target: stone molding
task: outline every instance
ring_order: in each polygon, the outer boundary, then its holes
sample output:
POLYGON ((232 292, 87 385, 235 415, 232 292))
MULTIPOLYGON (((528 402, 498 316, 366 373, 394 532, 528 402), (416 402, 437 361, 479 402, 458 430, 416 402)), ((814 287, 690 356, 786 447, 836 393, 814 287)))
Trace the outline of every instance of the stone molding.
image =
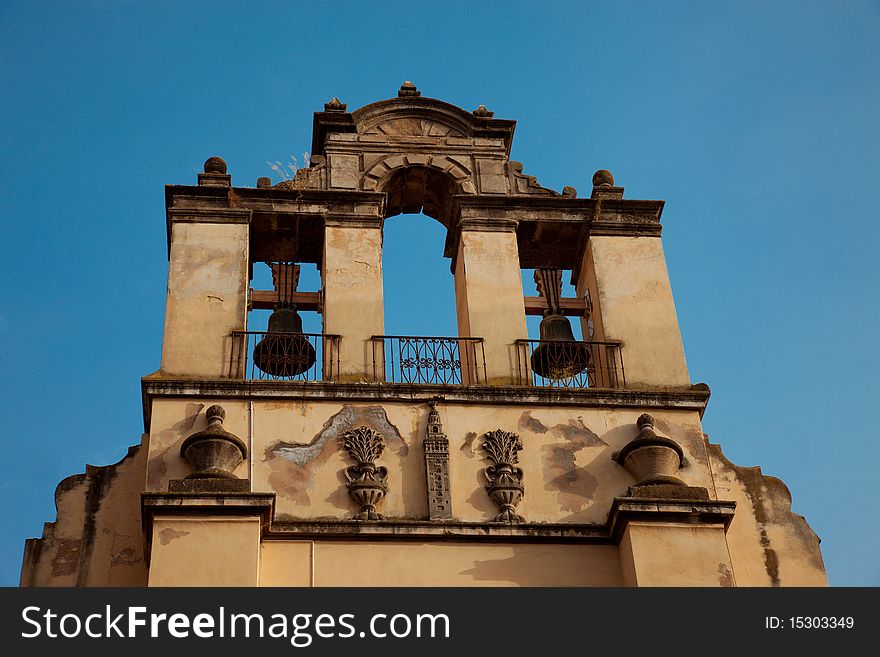
POLYGON ((736 503, 731 501, 701 501, 673 499, 643 499, 628 497, 615 497, 606 524, 546 523, 525 522, 517 524, 502 523, 398 519, 369 522, 354 520, 274 520, 275 493, 250 493, 211 495, 153 492, 142 494, 142 516, 147 556, 149 551, 153 518, 160 515, 213 516, 260 516, 262 540, 409 540, 421 542, 427 539, 460 542, 578 543, 583 544, 617 545, 630 521, 719 525, 727 529, 734 515, 736 503))
POLYGON ((254 400, 278 399, 345 402, 349 401, 425 403, 441 395, 445 404, 468 404, 544 406, 548 405, 596 408, 612 407, 693 410, 703 414, 711 394, 707 385, 698 383, 690 388, 674 388, 634 390, 590 388, 582 389, 541 388, 518 386, 492 386, 420 385, 401 383, 366 383, 274 381, 165 377, 157 374, 142 378, 142 394, 145 430, 149 431, 152 398, 196 398, 254 400))
POLYGON ((694 525, 722 525, 726 532, 734 516, 736 505, 735 501, 695 500, 670 498, 666 499, 653 499, 629 497, 615 497, 609 513, 607 528, 610 536, 615 543, 619 543, 628 523, 633 521, 661 523, 680 523, 694 525))
POLYGON ((149 564, 153 519, 157 516, 166 516, 173 515, 214 517, 219 516, 247 517, 258 516, 261 523, 261 534, 268 532, 275 512, 275 493, 229 493, 209 494, 178 492, 143 492, 141 496, 141 514, 145 545, 144 555, 149 564))
POLYGON ((169 225, 175 223, 208 223, 231 224, 249 224, 252 217, 252 211, 248 209, 236 208, 223 208, 205 207, 203 208, 168 208, 167 213, 169 225))

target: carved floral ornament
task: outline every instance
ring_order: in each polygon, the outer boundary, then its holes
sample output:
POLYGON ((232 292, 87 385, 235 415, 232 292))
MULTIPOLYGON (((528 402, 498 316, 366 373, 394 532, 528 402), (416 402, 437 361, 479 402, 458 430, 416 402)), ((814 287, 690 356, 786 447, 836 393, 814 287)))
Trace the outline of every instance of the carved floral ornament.
POLYGON ((484 440, 481 446, 493 464, 485 468, 485 475, 488 481, 486 488, 490 498, 500 507, 500 512, 492 522, 504 522, 510 524, 526 522, 524 518, 515 513, 516 507, 522 499, 524 492, 522 468, 516 467, 518 460, 518 452, 522 450, 523 446, 518 435, 501 429, 485 433, 484 440))
POLYGON ((387 468, 383 466, 376 466, 375 462, 379 459, 385 447, 382 435, 378 431, 362 426, 346 431, 343 435, 343 447, 357 463, 346 468, 343 472, 346 479, 349 494, 361 507, 361 511, 355 516, 355 520, 383 520, 383 516, 375 509, 387 493, 387 468))

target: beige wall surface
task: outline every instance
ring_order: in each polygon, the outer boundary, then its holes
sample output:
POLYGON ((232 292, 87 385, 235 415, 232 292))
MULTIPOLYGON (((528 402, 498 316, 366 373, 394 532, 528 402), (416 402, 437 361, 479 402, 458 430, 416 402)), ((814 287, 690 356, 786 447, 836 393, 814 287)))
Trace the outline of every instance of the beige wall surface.
MULTIPOLYGON (((533 522, 605 523, 613 497, 625 494, 634 480, 611 456, 636 436, 638 410, 615 410, 568 407, 543 408, 511 405, 460 405, 440 403, 437 407, 450 444, 449 462, 453 517, 465 521, 481 522, 492 519, 499 511, 486 493, 484 469, 491 464, 481 447, 485 433, 499 428, 519 434, 524 449, 517 454, 524 473, 525 495, 516 512, 533 522)), ((428 515, 423 442, 429 410, 427 403, 343 404, 338 402, 256 401, 253 407, 253 490, 277 493, 276 519, 350 518, 360 510, 348 494, 342 470, 355 462, 342 448, 342 436, 346 430, 365 425, 383 434, 385 449, 378 463, 388 468, 388 493, 378 510, 389 518, 425 519, 428 515)), ((186 477, 190 468, 179 456, 180 443, 189 435, 205 427, 204 408, 219 402, 227 412, 224 428, 248 442, 248 403, 206 399, 199 404, 182 400, 155 400, 153 404, 147 490, 167 490, 168 480, 186 477)), ((686 462, 678 475, 690 485, 707 487, 714 496, 699 417, 695 411, 655 411, 657 433, 677 440, 684 450, 686 462)), ((247 478, 247 463, 241 464, 235 474, 247 478)))
POLYGON ((264 543, 260 585, 266 586, 316 586, 619 586, 622 582, 617 548, 613 546, 597 546, 546 544, 492 544, 344 541, 318 541, 313 544, 305 542, 270 541, 264 543))
POLYGON ((382 275, 382 232, 380 228, 329 226, 325 226, 325 237, 322 269, 323 303, 323 328, 325 333, 342 335, 339 347, 340 371, 339 380, 348 381, 373 380, 371 336, 384 334, 383 282, 382 275))
POLYGON ((528 338, 525 316, 523 292, 516 237, 513 232, 493 232, 473 230, 462 230, 455 266, 455 282, 458 331, 461 337, 483 337, 488 384, 507 385, 517 380, 515 340, 528 338))
POLYGON ((708 525, 638 522, 629 522, 620 543, 620 556, 624 582, 629 586, 729 587, 736 585, 722 525, 708 525))
POLYGON ((28 539, 20 584, 24 586, 145 586, 147 578, 147 568, 144 560, 140 510, 140 500, 147 460, 146 446, 130 447, 127 456, 114 465, 98 467, 87 466, 85 473, 66 478, 57 487, 55 497, 57 513, 55 522, 46 523, 42 539, 28 539))
POLYGON ((792 499, 787 486, 775 477, 763 475, 759 467, 740 467, 728 461, 718 445, 709 444, 708 449, 713 479, 720 497, 737 502, 737 512, 726 535, 738 586, 827 586, 828 582, 819 544, 819 538, 807 523, 804 517, 792 511, 792 499))
POLYGON ((193 516, 176 516, 172 517, 157 517, 153 520, 149 586, 257 586, 259 581, 260 533, 260 518, 228 518, 193 516))
MULTIPOLYGON (((627 385, 670 386, 686 386, 690 384, 671 288, 660 239, 647 237, 620 237, 592 236, 586 256, 593 261, 582 267, 582 272, 594 271, 598 298, 592 299, 600 316, 599 323, 605 340, 621 340, 627 385)), ((579 289, 589 289, 585 281, 581 281, 579 289)))
POLYGON ((161 370, 166 373, 194 376, 221 376, 228 373, 231 353, 231 331, 245 329, 248 279, 248 224, 190 223, 174 222, 172 226, 172 234, 161 370))

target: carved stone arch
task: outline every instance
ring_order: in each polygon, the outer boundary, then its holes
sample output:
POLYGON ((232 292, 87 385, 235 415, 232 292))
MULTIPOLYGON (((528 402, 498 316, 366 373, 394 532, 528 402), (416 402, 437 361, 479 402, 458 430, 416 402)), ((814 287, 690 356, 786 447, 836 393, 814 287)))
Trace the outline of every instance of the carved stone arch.
MULTIPOLYGON (((453 194, 477 194, 470 165, 464 158, 453 159, 443 155, 411 154, 393 154, 381 158, 374 162, 364 173, 361 180, 361 188, 365 191, 379 191, 389 194, 386 217, 406 212, 420 212, 422 207, 429 208, 449 204, 453 194), (424 199, 431 202, 418 203, 417 194, 419 186, 432 196, 444 196, 448 198, 424 199), (399 198, 405 190, 400 186, 413 188, 402 196, 410 196, 409 201, 399 202, 399 198)), ((427 210, 425 212, 445 225, 449 225, 447 218, 427 210)))
POLYGON ((376 102, 365 106, 351 113, 359 135, 384 135, 390 137, 472 138, 482 126, 483 122, 472 114, 451 104, 432 98, 418 97, 414 98, 397 98, 376 102))
POLYGON ((378 181, 377 190, 385 193, 386 197, 384 216, 386 218, 401 214, 415 214, 422 213, 438 221, 448 229, 455 224, 454 211, 454 198, 460 195, 473 193, 473 183, 463 170, 441 166, 430 162, 425 164, 416 164, 404 166, 388 171, 386 175, 378 181))
POLYGON ((362 176, 362 190, 367 191, 385 191, 391 178, 402 170, 414 167, 423 167, 436 170, 449 176, 454 179, 457 193, 477 193, 471 179, 472 173, 467 163, 441 155, 395 153, 380 158, 367 167, 362 176))

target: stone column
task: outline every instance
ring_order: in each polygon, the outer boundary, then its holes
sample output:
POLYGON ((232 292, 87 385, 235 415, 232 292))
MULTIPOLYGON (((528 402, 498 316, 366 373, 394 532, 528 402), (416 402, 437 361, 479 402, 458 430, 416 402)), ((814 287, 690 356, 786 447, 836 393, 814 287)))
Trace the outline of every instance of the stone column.
POLYGON ((261 533, 271 517, 274 495, 261 493, 196 496, 192 494, 155 493, 144 495, 142 512, 149 541, 149 586, 208 586, 253 587, 259 584, 261 533))
POLYGON ((621 566, 625 585, 642 587, 649 586, 714 587, 735 586, 723 525, 719 524, 700 525, 669 523, 630 522, 623 534, 620 545, 621 566))
POLYGON ((577 282, 577 294, 582 297, 589 293, 593 306, 594 341, 617 340, 622 341, 622 352, 627 386, 689 386, 690 382, 670 284, 660 237, 594 236, 589 237, 583 254, 577 282))
MULTIPOLYGON (((240 364, 233 366, 232 330, 246 330, 247 308, 250 210, 228 208, 225 197, 214 196, 187 201, 186 206, 168 208, 169 236, 169 269, 161 369, 163 373, 190 376, 241 376, 240 364)), ((198 175, 199 187, 230 188, 232 179, 226 172, 226 164, 220 157, 212 157, 205 163, 204 172, 198 175)))
POLYGON ((624 584, 628 586, 692 586, 715 587, 736 585, 725 533, 735 513, 735 503, 715 500, 621 497, 614 500, 609 517, 612 535, 619 541, 619 552, 624 584))
POLYGON ((374 346, 371 337, 384 334, 383 280, 382 275, 382 223, 379 217, 352 219, 330 217, 325 220, 325 232, 322 268, 324 333, 340 335, 338 381, 359 381, 384 380, 381 341, 376 346, 376 365, 374 373, 374 346))
POLYGON ((514 221, 489 221, 466 219, 461 222, 454 267, 458 331, 460 337, 481 337, 484 341, 485 363, 487 381, 483 381, 482 355, 478 348, 473 369, 477 372, 477 381, 465 381, 469 383, 487 383, 491 385, 509 385, 519 380, 515 340, 527 338, 523 292, 514 221))

